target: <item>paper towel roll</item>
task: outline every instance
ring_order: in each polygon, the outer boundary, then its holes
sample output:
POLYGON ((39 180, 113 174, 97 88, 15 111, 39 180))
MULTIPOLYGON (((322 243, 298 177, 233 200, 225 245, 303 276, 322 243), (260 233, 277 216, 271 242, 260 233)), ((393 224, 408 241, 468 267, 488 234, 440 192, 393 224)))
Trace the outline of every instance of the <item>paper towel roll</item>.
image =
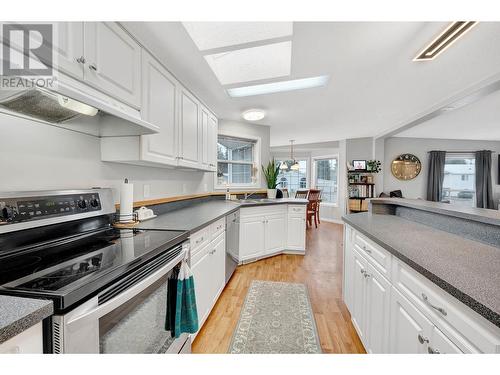
POLYGON ((129 222, 133 221, 133 184, 128 183, 128 179, 125 179, 124 183, 121 184, 120 195, 120 222, 129 222))
POLYGON ((132 229, 129 229, 125 230, 120 230, 120 235, 122 255, 124 261, 129 261, 135 259, 134 237, 134 233, 132 229))

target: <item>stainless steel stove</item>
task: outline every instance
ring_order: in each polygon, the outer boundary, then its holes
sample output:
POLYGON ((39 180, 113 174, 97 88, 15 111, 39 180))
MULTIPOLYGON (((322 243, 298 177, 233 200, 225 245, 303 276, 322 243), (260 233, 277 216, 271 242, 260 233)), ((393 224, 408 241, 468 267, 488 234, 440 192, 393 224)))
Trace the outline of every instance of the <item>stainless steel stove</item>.
POLYGON ((175 272, 188 250, 188 233, 181 231, 156 231, 113 228, 112 222, 115 209, 111 189, 32 192, 0 194, 0 293, 35 298, 51 299, 54 303, 55 315, 44 323, 46 340, 45 351, 57 353, 137 353, 180 352, 189 350, 190 344, 186 334, 175 340, 165 328, 166 308, 168 297, 168 280, 175 272))

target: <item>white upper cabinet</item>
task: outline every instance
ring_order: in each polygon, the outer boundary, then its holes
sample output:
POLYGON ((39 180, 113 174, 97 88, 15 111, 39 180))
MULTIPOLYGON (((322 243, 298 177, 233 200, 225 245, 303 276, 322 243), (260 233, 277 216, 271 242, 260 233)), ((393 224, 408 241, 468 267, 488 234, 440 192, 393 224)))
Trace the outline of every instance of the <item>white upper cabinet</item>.
POLYGON ((141 102, 141 48, 128 33, 115 23, 109 22, 85 22, 84 27, 84 42, 85 60, 84 79, 95 87, 139 109, 141 102))
POLYGON ((200 137, 199 142, 199 146, 201 150, 201 165, 203 169, 210 169, 210 162, 209 157, 211 150, 210 143, 211 137, 210 132, 209 115, 209 111, 203 106, 201 106, 200 116, 201 126, 200 137))
POLYGON ((179 142, 180 148, 178 165, 180 166, 196 168, 200 167, 200 158, 201 154, 199 148, 199 140, 201 129, 201 125, 199 119, 199 107, 200 105, 198 101, 193 95, 183 88, 181 88, 180 107, 181 105, 180 113, 179 142))
POLYGON ((78 79, 83 80, 85 59, 84 54, 84 22, 59 22, 55 24, 55 31, 53 47, 54 51, 55 65, 57 69, 78 79))
POLYGON ((212 114, 209 114, 208 125, 208 140, 207 138, 208 144, 207 148, 208 150, 208 156, 209 170, 216 171, 217 163, 217 153, 218 131, 218 120, 216 116, 212 114))
POLYGON ((177 96, 178 83, 172 75, 155 59, 146 51, 142 51, 142 107, 141 111, 143 119, 160 127, 159 134, 141 136, 141 156, 142 160, 173 166, 177 166, 177 112, 178 94, 177 96))

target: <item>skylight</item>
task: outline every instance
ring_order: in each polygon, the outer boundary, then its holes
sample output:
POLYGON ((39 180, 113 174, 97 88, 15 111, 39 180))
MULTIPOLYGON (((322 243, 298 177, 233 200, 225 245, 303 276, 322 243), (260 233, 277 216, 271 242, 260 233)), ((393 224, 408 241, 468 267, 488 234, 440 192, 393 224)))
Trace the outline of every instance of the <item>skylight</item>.
POLYGON ((257 41, 290 36, 293 34, 293 22, 183 22, 184 27, 200 51, 211 49, 242 44, 257 41))
POLYGON ((329 79, 329 75, 323 75, 321 76, 311 77, 307 78, 292 80, 276 82, 264 84, 249 86, 227 89, 227 93, 232 97, 242 97, 275 93, 289 91, 311 88, 325 86, 329 79))
POLYGON ((291 61, 292 41, 288 41, 241 49, 220 53, 204 56, 207 62, 222 85, 253 81, 280 77, 289 76, 291 72, 291 61))

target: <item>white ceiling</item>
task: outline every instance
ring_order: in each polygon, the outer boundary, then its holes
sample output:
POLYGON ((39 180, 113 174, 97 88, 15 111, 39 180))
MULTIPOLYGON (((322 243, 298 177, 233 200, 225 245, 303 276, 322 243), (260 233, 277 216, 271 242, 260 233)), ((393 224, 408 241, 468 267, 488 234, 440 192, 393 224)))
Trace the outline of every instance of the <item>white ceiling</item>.
MULTIPOLYGON (((440 102, 489 77, 500 72, 500 23, 481 23, 435 60, 430 62, 412 62, 415 55, 445 27, 448 23, 403 22, 295 22, 293 26, 291 72, 287 80, 329 74, 331 79, 326 87, 242 98, 230 98, 208 65, 200 51, 180 22, 123 23, 141 42, 154 52, 180 80, 211 107, 221 119, 240 120, 242 111, 251 108, 266 109, 267 117, 257 123, 271 126, 271 142, 272 146, 288 144, 288 139, 295 139, 297 143, 309 143, 377 135, 401 125, 440 102)), ((282 78, 252 82, 261 83, 281 80, 282 78)))
POLYGON ((500 92, 498 91, 482 99, 465 107, 456 109, 409 129, 395 135, 397 137, 428 138, 450 139, 473 140, 496 140, 500 141, 500 92))

